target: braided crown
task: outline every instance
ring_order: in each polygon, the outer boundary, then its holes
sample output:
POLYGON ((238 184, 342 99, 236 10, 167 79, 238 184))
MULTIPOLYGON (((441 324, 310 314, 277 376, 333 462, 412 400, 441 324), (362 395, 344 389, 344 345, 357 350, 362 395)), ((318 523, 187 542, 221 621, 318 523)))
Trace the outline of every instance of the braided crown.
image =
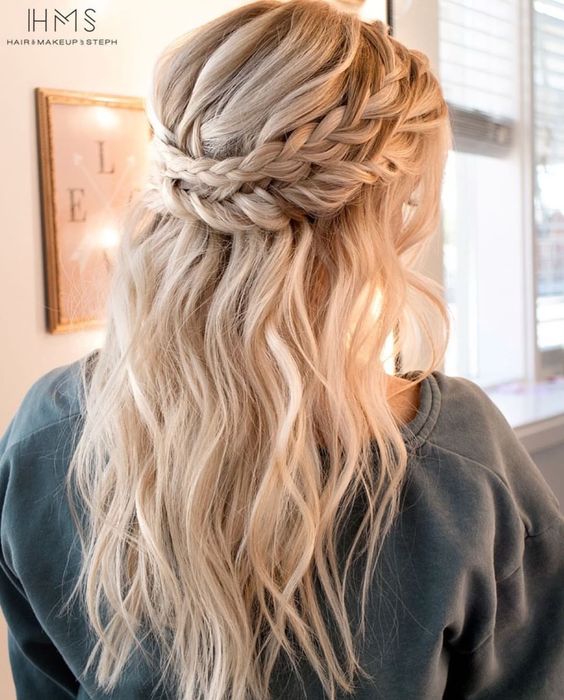
POLYGON ((206 156, 194 158, 178 148, 174 134, 159 123, 152 141, 154 170, 149 185, 152 207, 183 219, 203 221, 215 230, 227 233, 257 229, 274 231, 286 228, 291 220, 301 221, 308 216, 319 217, 332 216, 355 197, 363 186, 377 182, 387 183, 404 171, 405 149, 390 148, 403 132, 432 128, 434 121, 427 119, 422 123, 421 116, 429 109, 414 100, 399 99, 403 81, 408 80, 415 61, 419 73, 428 71, 428 58, 423 54, 413 50, 409 54, 411 61, 402 62, 385 75, 379 90, 366 98, 354 123, 343 123, 346 107, 342 105, 334 108, 321 119, 299 126, 284 139, 262 143, 245 155, 228 157, 218 160, 206 156), (346 160, 351 147, 363 144, 374 137, 382 127, 384 120, 393 120, 394 127, 376 154, 362 161, 346 160))

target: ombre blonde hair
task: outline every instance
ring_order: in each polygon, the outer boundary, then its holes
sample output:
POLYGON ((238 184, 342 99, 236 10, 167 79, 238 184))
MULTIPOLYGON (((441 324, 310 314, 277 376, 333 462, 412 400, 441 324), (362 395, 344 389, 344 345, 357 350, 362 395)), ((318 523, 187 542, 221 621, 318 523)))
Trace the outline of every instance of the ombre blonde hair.
POLYGON ((114 689, 132 652, 146 653, 160 683, 171 685, 182 700, 266 700, 276 658, 283 653, 296 669, 299 654, 312 666, 329 698, 354 691, 357 673, 371 678, 359 663, 359 638, 365 635, 365 606, 381 547, 400 510, 400 495, 410 462, 410 449, 390 404, 384 354, 389 338, 395 338, 394 351, 416 349, 429 362, 409 377, 419 383, 441 364, 447 346, 449 319, 440 288, 415 268, 439 222, 442 173, 451 137, 446 103, 425 55, 400 44, 382 21, 366 22, 321 0, 260 0, 234 10, 179 38, 158 59, 147 111, 153 128, 154 161, 148 184, 128 209, 108 303, 107 334, 94 362, 83 362, 84 421, 68 473, 68 494, 82 543, 82 567, 72 596, 80 596, 96 641, 87 663, 101 689, 114 689), (364 553, 359 630, 353 630, 345 593, 353 559, 364 553), (338 554, 340 535, 359 497, 366 504, 346 560, 338 554))

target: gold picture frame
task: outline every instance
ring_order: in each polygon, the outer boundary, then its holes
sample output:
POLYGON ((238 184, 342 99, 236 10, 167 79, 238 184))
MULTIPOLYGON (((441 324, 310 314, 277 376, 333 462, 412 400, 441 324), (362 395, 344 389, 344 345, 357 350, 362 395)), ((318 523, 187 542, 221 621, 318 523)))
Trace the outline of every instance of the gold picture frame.
POLYGON ((148 169, 151 129, 145 114, 144 101, 138 97, 92 93, 37 87, 35 91, 39 161, 47 328, 50 333, 61 333, 103 326, 105 303, 111 273, 112 253, 119 239, 120 221, 133 193, 141 187, 148 169))

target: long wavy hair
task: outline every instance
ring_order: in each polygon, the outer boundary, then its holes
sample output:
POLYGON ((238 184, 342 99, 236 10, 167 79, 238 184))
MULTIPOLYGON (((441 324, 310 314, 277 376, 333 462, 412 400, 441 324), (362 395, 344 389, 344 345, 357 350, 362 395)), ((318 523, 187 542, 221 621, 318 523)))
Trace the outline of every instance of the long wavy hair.
POLYGON ((407 441, 390 403, 386 349, 417 352, 423 366, 404 375, 416 384, 441 365, 448 341, 449 316, 439 287, 417 269, 417 261, 439 224, 441 182, 451 136, 446 102, 426 56, 399 43, 381 21, 369 22, 320 0, 260 0, 234 10, 180 37, 158 57, 146 110, 153 129, 153 166, 145 188, 128 207, 107 306, 107 335, 93 362, 82 362, 84 417, 68 473, 68 494, 82 547, 82 565, 72 597, 79 595, 96 639, 85 670, 94 668, 99 688, 114 689, 133 650, 154 661, 159 683, 170 683, 182 700, 266 700, 276 658, 283 652, 297 671, 300 654, 312 666, 329 698, 354 691, 357 673, 372 678, 359 663, 359 638, 365 635, 364 611, 382 544, 400 510, 400 496, 411 459, 407 441), (346 596, 350 567, 363 553, 360 626, 354 630, 346 596), (351 546, 339 555, 339 537, 358 498, 365 504, 351 546))

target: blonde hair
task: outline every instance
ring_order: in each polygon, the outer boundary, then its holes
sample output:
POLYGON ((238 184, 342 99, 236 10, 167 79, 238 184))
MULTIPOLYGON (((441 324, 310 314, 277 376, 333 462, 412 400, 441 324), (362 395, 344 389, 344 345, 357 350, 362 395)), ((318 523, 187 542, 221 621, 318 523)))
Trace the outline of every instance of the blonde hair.
POLYGON ((443 361, 448 335, 448 315, 439 289, 414 266, 439 221, 441 180, 450 137, 446 103, 425 55, 399 44, 380 20, 370 23, 319 0, 260 0, 229 12, 173 42, 157 61, 148 113, 153 128, 154 163, 149 181, 128 212, 108 303, 107 335, 94 363, 83 363, 84 421, 68 473, 68 493, 82 545, 82 567, 72 596, 80 595, 96 641, 88 662, 101 689, 112 690, 134 649, 147 654, 146 640, 156 643, 158 681, 172 683, 180 699, 266 699, 276 658, 284 652, 296 670, 299 653, 312 665, 330 699, 354 690, 356 673, 370 677, 358 661, 357 634, 365 635, 364 610, 381 546, 399 511, 399 501, 410 454, 400 426, 390 408, 383 354, 390 336, 396 339, 395 350, 416 345, 430 362, 410 378, 419 383, 443 361), (353 558, 365 552, 359 630, 353 631, 345 594, 353 558), (339 554, 339 536, 359 498, 366 505, 345 562, 339 554))

